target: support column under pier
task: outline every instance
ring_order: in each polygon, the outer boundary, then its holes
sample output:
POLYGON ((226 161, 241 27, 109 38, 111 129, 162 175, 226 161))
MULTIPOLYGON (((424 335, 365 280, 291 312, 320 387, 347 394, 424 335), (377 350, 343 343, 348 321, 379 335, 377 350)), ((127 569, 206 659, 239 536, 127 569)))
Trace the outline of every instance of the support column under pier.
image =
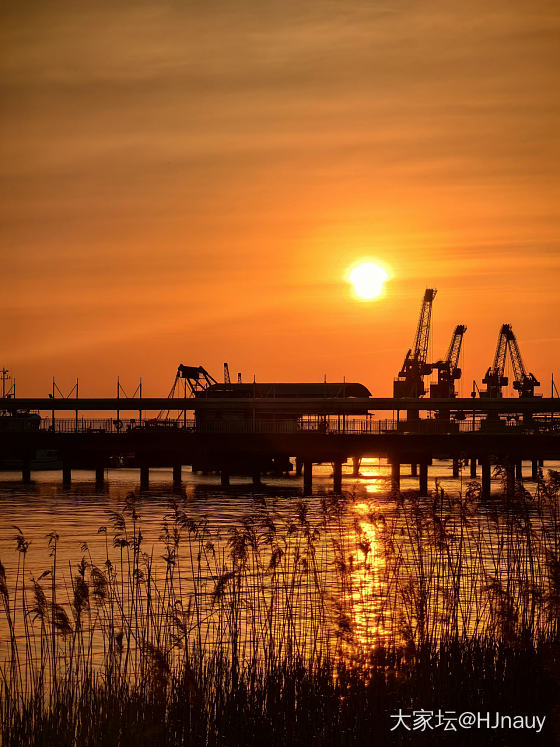
POLYGON ((230 473, 225 470, 221 470, 220 475, 220 481, 221 487, 226 488, 230 486, 230 473))
POLYGON ((105 477, 105 472, 103 464, 98 464, 95 468, 95 480, 96 486, 103 486, 105 477))
POLYGON ((459 459, 457 458, 453 458, 452 469, 452 474, 453 478, 458 478, 459 476, 459 459))
POLYGON ((391 490, 395 492, 400 492, 400 462, 396 460, 391 462, 391 490))
POLYGON ((303 479, 304 477, 303 494, 306 495, 312 495, 312 461, 306 460, 303 463, 303 479))
POLYGON ((482 469, 482 496, 489 499, 491 492, 491 473, 490 462, 486 458, 480 460, 482 469))
POLYGON ((63 463, 62 472, 62 482, 64 487, 70 487, 71 483, 71 466, 67 463, 63 463))
POLYGON ((140 468, 140 490, 147 490, 149 487, 149 466, 142 465, 140 468))
POLYGON ((411 477, 417 477, 418 475, 418 465, 415 463, 411 463, 411 477))
POLYGON ((420 463, 419 486, 419 492, 420 496, 428 496, 428 463, 420 463))
POLYGON ((474 480, 477 476, 477 460, 475 456, 471 456, 470 461, 470 477, 474 480))
POLYGON ((296 457, 295 464, 295 473, 296 477, 301 477, 303 469, 303 462, 302 458, 296 457))
POLYGON ((361 457, 353 457, 352 460, 353 466, 352 473, 353 477, 359 477, 360 473, 361 459, 361 457))
POLYGON ((519 461, 515 463, 515 479, 522 482, 523 478, 522 463, 523 462, 519 461))
POLYGON ((531 462, 531 479, 535 481, 538 479, 538 460, 534 459, 531 462))
POLYGON ((335 461, 333 464, 333 490, 335 494, 340 494, 342 491, 342 461, 335 461))
POLYGON ((31 470, 29 461, 24 461, 22 468, 22 481, 23 483, 27 483, 31 482, 31 470))
POLYGON ((173 467, 173 486, 178 489, 181 485, 182 479, 182 464, 174 464, 173 467))

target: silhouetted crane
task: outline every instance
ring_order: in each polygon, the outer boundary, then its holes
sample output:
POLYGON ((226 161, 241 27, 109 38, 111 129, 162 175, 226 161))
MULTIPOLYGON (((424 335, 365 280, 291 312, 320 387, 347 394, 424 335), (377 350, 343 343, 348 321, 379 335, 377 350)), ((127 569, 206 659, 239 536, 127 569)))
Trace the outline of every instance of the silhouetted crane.
POLYGON ((402 367, 394 384, 394 397, 421 397, 426 393, 423 377, 431 373, 432 365, 426 362, 427 358, 431 319, 432 303, 436 294, 436 289, 426 289, 422 303, 418 325, 413 347, 408 350, 402 367))
POLYGON ((186 382, 192 394, 206 389, 213 384, 217 383, 215 379, 201 366, 196 367, 179 364, 177 372, 174 387, 170 396, 174 396, 174 389, 179 379, 186 379, 186 382))
POLYGON ((456 398, 455 381, 461 377, 461 370, 458 366, 463 337, 467 327, 464 325, 457 325, 453 333, 449 347, 445 359, 435 362, 432 367, 438 370, 438 382, 430 384, 430 397, 441 398, 456 398))
POLYGON ((513 383, 514 390, 518 391, 520 397, 535 397, 534 388, 540 385, 534 374, 526 372, 515 335, 510 324, 503 324, 500 330, 493 364, 487 371, 481 383, 486 384, 486 391, 481 391, 479 396, 489 398, 502 398, 502 388, 508 384, 508 378, 504 374, 507 353, 509 349, 515 379, 513 383))
POLYGON ((509 349, 514 373, 514 377, 513 388, 518 392, 520 397, 527 397, 531 398, 540 395, 535 395, 535 387, 540 386, 540 382, 536 378, 533 373, 527 373, 521 356, 516 338, 510 326, 510 334, 508 338, 509 349))

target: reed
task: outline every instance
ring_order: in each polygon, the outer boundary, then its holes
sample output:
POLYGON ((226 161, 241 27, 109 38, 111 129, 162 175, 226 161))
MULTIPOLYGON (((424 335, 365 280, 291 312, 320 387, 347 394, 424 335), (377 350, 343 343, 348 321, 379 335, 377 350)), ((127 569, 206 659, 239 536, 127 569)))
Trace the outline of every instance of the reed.
POLYGON ((142 532, 141 501, 132 493, 99 531, 105 540, 104 557, 93 557, 86 545, 83 556, 66 571, 58 566, 56 532, 48 536, 49 567, 37 578, 29 578, 25 565, 28 542, 17 527, 14 540, 19 559, 15 579, 8 579, 0 563, 0 597, 3 605, 5 641, 1 674, 0 713, 3 745, 70 745, 373 744, 399 744, 388 717, 400 707, 455 710, 520 709, 519 713, 552 713, 560 669, 560 474, 553 472, 539 480, 534 495, 517 485, 513 496, 505 492, 495 504, 483 505, 478 484, 469 482, 459 496, 437 490, 429 499, 406 493, 376 506, 362 493, 295 502, 292 514, 279 514, 262 498, 225 538, 204 520, 195 521, 173 500, 162 521, 159 543, 147 548, 142 532))

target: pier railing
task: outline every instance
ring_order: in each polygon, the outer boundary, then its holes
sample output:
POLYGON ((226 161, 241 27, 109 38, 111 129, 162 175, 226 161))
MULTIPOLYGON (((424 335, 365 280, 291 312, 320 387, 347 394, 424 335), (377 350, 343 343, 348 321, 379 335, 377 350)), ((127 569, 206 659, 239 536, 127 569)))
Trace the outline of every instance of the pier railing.
POLYGON ((451 422, 434 418, 417 420, 411 423, 397 418, 379 419, 371 417, 355 418, 332 416, 328 418, 305 417, 298 420, 256 421, 216 421, 199 424, 193 419, 156 419, 141 421, 137 419, 87 418, 60 418, 53 420, 45 417, 40 424, 40 430, 61 433, 102 433, 121 434, 139 430, 153 433, 176 432, 188 432, 225 434, 229 433, 240 434, 286 434, 306 432, 339 435, 377 435, 389 433, 418 433, 428 435, 465 433, 471 432, 512 433, 554 432, 560 434, 560 418, 538 419, 528 423, 513 419, 502 419, 495 422, 480 418, 451 422))

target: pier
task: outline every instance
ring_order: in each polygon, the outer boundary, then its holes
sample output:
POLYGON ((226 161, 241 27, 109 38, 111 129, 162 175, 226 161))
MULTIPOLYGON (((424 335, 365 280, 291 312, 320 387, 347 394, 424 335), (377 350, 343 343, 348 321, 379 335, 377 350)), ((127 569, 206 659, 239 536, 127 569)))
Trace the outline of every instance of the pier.
POLYGON ((391 464, 391 485, 398 491, 404 465, 410 465, 410 475, 417 477, 419 494, 427 494, 430 467, 435 459, 452 459, 452 474, 457 477, 460 464, 468 466, 470 479, 481 479, 483 494, 490 495, 492 465, 503 466, 510 491, 518 479, 536 479, 540 465, 547 460, 560 459, 560 398, 440 399, 349 397, 184 398, 102 399, 98 398, 62 399, 15 398, 0 400, 0 409, 14 414, 10 422, 17 423, 16 413, 35 410, 43 415, 37 427, 0 431, 0 455, 18 464, 23 481, 31 481, 33 459, 40 450, 56 454, 61 466, 63 484, 70 485, 74 469, 91 469, 98 484, 103 482, 105 468, 123 466, 139 468, 141 489, 148 489, 151 467, 172 467, 173 485, 180 486, 183 467, 218 474, 222 487, 227 487, 233 475, 247 475, 258 485, 266 474, 288 474, 293 470, 302 477, 304 495, 313 491, 313 464, 332 463, 334 492, 342 491, 343 464, 353 460, 355 476, 361 457, 382 457, 391 464), (146 417, 146 413, 164 409, 170 414, 164 419, 146 417), (232 419, 226 416, 232 411, 248 413, 247 417, 232 419), (530 474, 522 475, 521 462, 531 462, 530 474))

